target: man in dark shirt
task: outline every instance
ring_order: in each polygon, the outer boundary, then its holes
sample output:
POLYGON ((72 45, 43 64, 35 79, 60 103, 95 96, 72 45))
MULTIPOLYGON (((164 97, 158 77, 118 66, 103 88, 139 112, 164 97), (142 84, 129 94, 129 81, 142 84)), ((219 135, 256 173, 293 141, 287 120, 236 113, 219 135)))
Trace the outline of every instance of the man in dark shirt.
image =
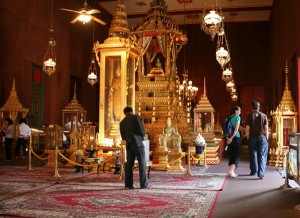
POLYGON ((139 166, 140 187, 145 188, 149 187, 147 183, 146 174, 145 148, 143 141, 145 133, 144 132, 144 128, 139 116, 133 114, 133 109, 130 107, 125 107, 123 111, 126 117, 120 122, 120 131, 122 139, 126 141, 126 150, 127 162, 125 168, 125 188, 134 189, 133 182, 133 170, 135 158, 137 158, 139 166))
POLYGON ((268 151, 268 123, 267 116, 263 113, 259 111, 260 107, 260 103, 254 100, 252 103, 252 112, 247 116, 246 127, 246 137, 249 142, 250 164, 250 175, 258 175, 259 179, 263 179, 265 175, 265 170, 267 161, 268 151))

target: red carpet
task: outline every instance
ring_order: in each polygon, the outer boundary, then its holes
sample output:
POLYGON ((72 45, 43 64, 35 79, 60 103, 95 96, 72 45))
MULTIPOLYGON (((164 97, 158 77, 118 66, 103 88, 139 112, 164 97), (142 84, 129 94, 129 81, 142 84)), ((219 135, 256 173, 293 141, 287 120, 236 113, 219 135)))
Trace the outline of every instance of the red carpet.
MULTIPOLYGON (((118 175, 107 173, 98 175, 94 173, 86 173, 82 176, 81 173, 74 173, 74 169, 59 169, 60 178, 53 178, 54 173, 53 169, 43 168, 37 168, 33 171, 28 171, 24 168, 18 167, 0 167, 0 215, 11 215, 27 217, 207 217, 216 199, 218 190, 221 190, 225 180, 225 174, 205 174, 187 177, 183 174, 152 171, 149 182, 152 186, 148 189, 141 189, 127 190, 123 188, 124 182, 117 179, 118 175)), ((135 176, 135 184, 138 188, 138 174, 136 171, 135 176)))

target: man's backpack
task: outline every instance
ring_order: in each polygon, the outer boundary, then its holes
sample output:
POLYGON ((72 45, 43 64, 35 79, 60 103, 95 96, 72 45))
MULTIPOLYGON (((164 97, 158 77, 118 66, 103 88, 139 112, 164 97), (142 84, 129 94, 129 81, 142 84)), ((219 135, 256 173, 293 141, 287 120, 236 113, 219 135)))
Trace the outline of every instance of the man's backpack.
POLYGON ((232 136, 235 129, 235 128, 232 123, 231 120, 231 118, 233 117, 230 116, 226 117, 226 118, 223 124, 223 135, 226 137, 230 137, 232 136))

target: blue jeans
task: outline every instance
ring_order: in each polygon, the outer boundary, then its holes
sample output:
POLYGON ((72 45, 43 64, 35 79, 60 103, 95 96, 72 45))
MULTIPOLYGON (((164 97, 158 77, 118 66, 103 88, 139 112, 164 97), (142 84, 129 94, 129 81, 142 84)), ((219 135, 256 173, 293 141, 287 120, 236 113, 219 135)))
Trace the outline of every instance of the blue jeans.
POLYGON ((265 136, 261 136, 257 137, 250 137, 249 141, 249 145, 250 161, 250 166, 251 174, 256 174, 259 176, 264 176, 265 174, 265 170, 267 161, 268 153, 268 142, 265 136))

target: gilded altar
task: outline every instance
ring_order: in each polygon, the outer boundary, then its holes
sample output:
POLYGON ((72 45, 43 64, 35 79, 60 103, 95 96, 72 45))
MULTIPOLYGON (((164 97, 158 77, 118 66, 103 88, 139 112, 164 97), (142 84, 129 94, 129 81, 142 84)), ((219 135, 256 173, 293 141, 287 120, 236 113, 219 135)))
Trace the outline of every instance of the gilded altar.
POLYGON ((288 73, 288 67, 286 63, 285 72, 285 88, 282 99, 275 111, 271 111, 270 115, 272 116, 272 122, 270 142, 269 155, 269 159, 268 164, 274 166, 283 166, 283 163, 285 154, 289 149, 289 135, 298 131, 298 112, 294 102, 292 98, 291 91, 289 90, 288 73))
POLYGON ((14 126, 16 130, 15 133, 15 138, 18 134, 18 128, 16 128, 18 121, 19 118, 25 118, 27 114, 29 111, 29 109, 23 107, 19 100, 16 89, 15 84, 15 80, 13 80, 12 89, 10 92, 10 94, 6 102, 2 108, 0 108, 0 122, 7 117, 11 118, 14 123, 14 126))
POLYGON ((99 104, 99 137, 102 138, 120 139, 119 124, 124 117, 123 110, 126 106, 132 106, 134 109, 135 101, 135 72, 137 68, 137 60, 142 51, 140 49, 137 45, 136 38, 129 35, 130 31, 128 26, 127 17, 124 5, 120 3, 116 5, 116 10, 109 31, 109 37, 101 44, 98 42, 95 43, 93 48, 95 52, 97 61, 102 73, 100 75, 99 104))

